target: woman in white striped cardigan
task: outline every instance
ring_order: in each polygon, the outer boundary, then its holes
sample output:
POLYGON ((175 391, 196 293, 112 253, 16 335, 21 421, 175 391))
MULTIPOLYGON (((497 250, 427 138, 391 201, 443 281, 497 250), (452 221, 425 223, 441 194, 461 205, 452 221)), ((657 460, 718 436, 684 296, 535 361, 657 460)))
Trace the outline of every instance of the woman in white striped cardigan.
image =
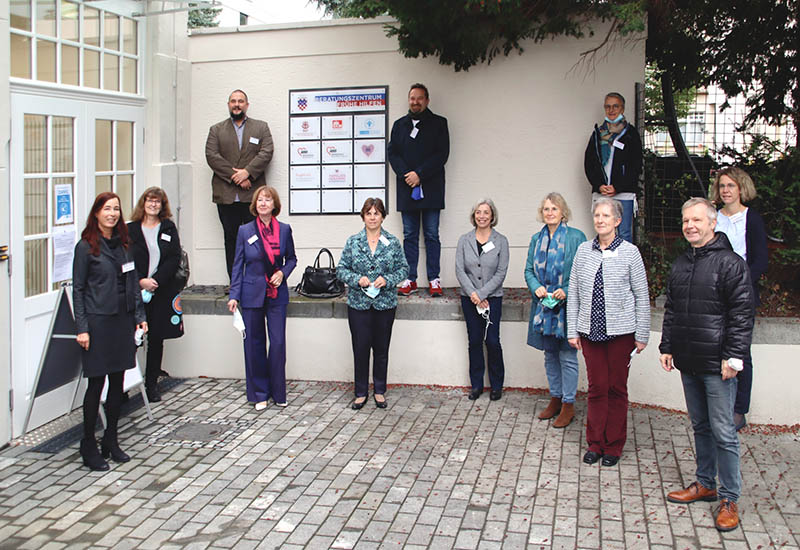
POLYGON ((593 204, 592 212, 597 237, 580 245, 574 259, 570 277, 567 308, 567 335, 570 345, 582 351, 586 362, 588 383, 587 440, 589 448, 583 458, 584 463, 593 464, 602 459, 603 466, 614 466, 618 461, 626 440, 628 398, 627 393, 628 370, 633 353, 640 353, 648 344, 650 325, 650 303, 645 269, 638 249, 632 244, 622 240, 615 232, 622 219, 622 205, 612 198, 601 198, 593 204))

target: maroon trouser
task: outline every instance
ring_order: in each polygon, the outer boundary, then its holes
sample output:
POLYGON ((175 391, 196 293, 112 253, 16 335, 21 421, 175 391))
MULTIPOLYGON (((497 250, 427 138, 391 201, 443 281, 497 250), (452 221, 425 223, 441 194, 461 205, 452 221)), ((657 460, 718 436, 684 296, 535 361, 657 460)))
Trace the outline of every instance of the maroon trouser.
POLYGON ((635 348, 634 334, 627 334, 602 342, 592 342, 581 335, 581 345, 587 368, 588 390, 588 404, 586 437, 588 445, 588 450, 606 455, 620 456, 626 440, 628 399, 627 382, 631 351, 635 348))

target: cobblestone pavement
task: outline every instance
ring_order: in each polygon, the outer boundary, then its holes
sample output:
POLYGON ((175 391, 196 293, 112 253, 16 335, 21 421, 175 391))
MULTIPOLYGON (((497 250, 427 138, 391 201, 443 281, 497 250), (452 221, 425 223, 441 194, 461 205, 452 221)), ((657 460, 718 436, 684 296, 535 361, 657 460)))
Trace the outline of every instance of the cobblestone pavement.
POLYGON ((617 468, 583 465, 585 401, 577 402, 578 420, 562 431, 534 418, 547 402, 545 394, 508 390, 500 401, 490 402, 486 393, 476 402, 467 400, 466 390, 418 387, 390 387, 388 410, 376 409, 371 401, 360 412, 348 409, 352 385, 326 382, 290 381, 289 408, 257 412, 245 402, 242 380, 193 379, 175 388, 154 408, 155 422, 149 422, 141 409, 123 420, 121 442, 133 458, 128 464, 113 464, 109 472, 91 473, 81 465, 76 444, 56 454, 38 453, 17 441, 0 453, 0 548, 54 549, 59 548, 359 548, 604 548, 715 548, 738 549, 797 548, 800 544, 800 447, 796 433, 757 433, 757 427, 742 435, 744 489, 741 505, 743 528, 722 535, 713 528, 712 502, 685 506, 666 503, 665 491, 693 482, 694 463, 689 423, 684 414, 639 407, 630 409, 628 444, 617 468))

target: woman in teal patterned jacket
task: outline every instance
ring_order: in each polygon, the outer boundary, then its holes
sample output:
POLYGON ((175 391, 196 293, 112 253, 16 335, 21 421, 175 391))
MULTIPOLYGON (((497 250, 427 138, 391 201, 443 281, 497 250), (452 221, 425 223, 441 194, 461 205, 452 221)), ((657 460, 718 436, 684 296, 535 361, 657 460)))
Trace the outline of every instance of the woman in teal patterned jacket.
POLYGON ((398 239, 380 227, 387 213, 381 198, 367 198, 361 210, 361 216, 365 226, 363 230, 347 239, 337 270, 337 277, 348 285, 347 304, 354 359, 355 385, 355 398, 351 405, 354 410, 361 409, 368 399, 370 349, 373 356, 373 396, 377 408, 387 408, 385 396, 390 338, 397 305, 396 285, 407 278, 408 264, 398 239))

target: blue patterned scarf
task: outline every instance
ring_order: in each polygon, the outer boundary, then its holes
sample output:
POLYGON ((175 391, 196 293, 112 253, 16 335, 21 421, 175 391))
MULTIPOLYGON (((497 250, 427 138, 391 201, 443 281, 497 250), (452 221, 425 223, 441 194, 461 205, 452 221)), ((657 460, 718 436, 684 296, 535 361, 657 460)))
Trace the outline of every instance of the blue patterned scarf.
MULTIPOLYGON (((567 222, 561 222, 551 238, 547 225, 545 225, 539 234, 538 243, 533 265, 535 276, 550 293, 563 287, 563 282, 566 238, 567 234, 567 222)), ((562 339, 566 337, 566 309, 561 303, 554 309, 544 307, 541 300, 537 301, 534 319, 534 329, 546 336, 551 336, 562 339)))
POLYGON ((598 127, 598 133, 600 140, 600 144, 601 162, 604 167, 607 164, 611 155, 614 141, 623 135, 627 128, 627 122, 623 116, 621 121, 617 123, 610 123, 606 121, 602 125, 598 127))

